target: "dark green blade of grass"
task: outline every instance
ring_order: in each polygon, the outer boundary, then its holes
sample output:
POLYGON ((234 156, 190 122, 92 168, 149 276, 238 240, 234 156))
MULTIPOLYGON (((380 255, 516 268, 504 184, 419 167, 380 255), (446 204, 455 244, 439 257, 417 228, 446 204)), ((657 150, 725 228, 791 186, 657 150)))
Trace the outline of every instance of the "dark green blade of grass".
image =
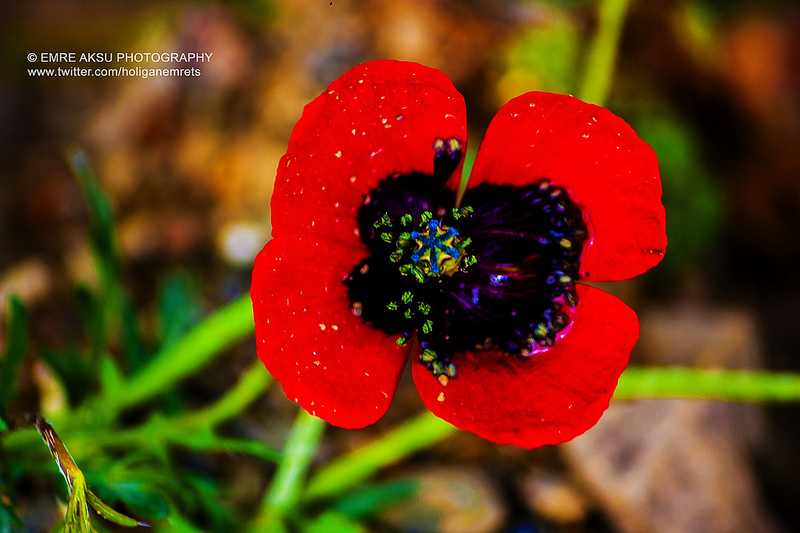
POLYGON ((9 296, 8 309, 6 349, 1 363, 0 374, 0 407, 6 407, 11 401, 16 393, 16 383, 20 367, 28 346, 27 329, 28 318, 24 305, 15 295, 9 296))

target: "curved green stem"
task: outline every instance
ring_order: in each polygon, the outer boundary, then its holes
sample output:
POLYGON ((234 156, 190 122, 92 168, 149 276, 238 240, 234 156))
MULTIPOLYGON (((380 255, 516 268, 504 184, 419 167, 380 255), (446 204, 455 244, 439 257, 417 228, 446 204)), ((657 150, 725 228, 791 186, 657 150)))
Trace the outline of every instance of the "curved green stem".
POLYGON ((312 477, 303 496, 305 500, 313 500, 331 496, 368 478, 380 469, 441 441, 457 431, 455 427, 437 417, 428 410, 402 424, 384 436, 369 444, 331 462, 312 477))
POLYGON ((244 339, 255 331, 250 297, 246 295, 239 298, 202 321, 179 340, 157 355, 149 364, 122 386, 120 391, 113 399, 113 407, 120 409, 137 404, 171 388, 178 381, 192 374, 209 362, 221 351, 232 344, 244 339))
MULTIPOLYGON (((622 374, 614 396, 614 400, 625 400, 665 398, 677 398, 756 403, 800 401, 800 374, 778 373, 738 370, 712 370, 685 368, 629 368, 622 374)), ((370 477, 383 468, 443 440, 457 431, 455 427, 426 411, 373 442, 333 461, 318 471, 309 482, 303 498, 308 501, 332 497, 370 477)))
POLYGON ((187 425, 197 427, 212 427, 236 416, 266 391, 272 381, 272 377, 268 372, 260 360, 256 359, 254 363, 248 368, 238 382, 213 404, 207 407, 180 417, 175 423, 182 426, 187 425))
POLYGON ((318 449, 320 440, 326 426, 326 422, 300 409, 284 448, 284 457, 280 464, 270 487, 263 500, 260 513, 255 520, 255 531, 279 531, 283 529, 282 518, 294 509, 299 502, 303 483, 311 463, 318 449))
POLYGON ((620 34, 630 0, 601 0, 598 15, 598 30, 591 43, 586 59, 583 81, 578 96, 581 100, 601 106, 605 104, 610 88, 614 71, 620 34))
MULTIPOLYGON (((154 416, 141 426, 127 429, 96 427, 90 424, 73 423, 65 425, 61 432, 68 441, 75 442, 75 455, 80 458, 82 450, 94 450, 98 447, 133 447, 145 442, 159 441, 163 444, 175 444, 198 450, 240 452, 258 456, 276 462, 280 455, 265 445, 255 442, 247 444, 230 439, 221 439, 213 435, 212 428, 236 416, 262 394, 268 387, 273 378, 257 359, 233 387, 213 404, 197 411, 168 418, 154 416)), ((39 448, 36 429, 29 428, 13 432, 2 440, 2 449, 9 451, 39 448)))

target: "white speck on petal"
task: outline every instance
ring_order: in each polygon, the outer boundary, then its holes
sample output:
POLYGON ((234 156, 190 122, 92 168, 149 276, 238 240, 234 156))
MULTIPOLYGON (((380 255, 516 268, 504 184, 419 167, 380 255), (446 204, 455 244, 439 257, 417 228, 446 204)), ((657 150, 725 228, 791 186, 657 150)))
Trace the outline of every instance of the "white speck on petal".
POLYGON ((321 331, 324 331, 326 329, 326 325, 324 324, 319 324, 319 327, 321 331))
POLYGON ((340 151, 338 151, 334 154, 337 158, 341 158, 342 154, 342 152, 340 151))

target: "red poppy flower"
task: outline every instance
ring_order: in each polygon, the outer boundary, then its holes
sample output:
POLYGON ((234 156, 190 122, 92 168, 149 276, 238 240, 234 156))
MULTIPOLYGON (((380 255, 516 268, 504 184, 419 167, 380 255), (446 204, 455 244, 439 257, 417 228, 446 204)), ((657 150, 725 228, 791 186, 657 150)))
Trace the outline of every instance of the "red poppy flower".
POLYGON ((289 397, 311 413, 341 427, 359 428, 377 421, 387 409, 410 355, 414 380, 425 404, 439 417, 494 442, 531 447, 567 441, 594 425, 606 407, 638 336, 638 317, 623 302, 599 289, 575 282, 621 280, 640 274, 660 261, 666 248, 665 223, 657 161, 652 149, 622 120, 604 109, 568 96, 531 92, 510 101, 495 116, 480 147, 464 197, 456 199, 467 136, 464 99, 441 72, 412 63, 379 60, 352 68, 305 108, 280 163, 271 204, 273 236, 256 260, 252 287, 258 354, 289 397))

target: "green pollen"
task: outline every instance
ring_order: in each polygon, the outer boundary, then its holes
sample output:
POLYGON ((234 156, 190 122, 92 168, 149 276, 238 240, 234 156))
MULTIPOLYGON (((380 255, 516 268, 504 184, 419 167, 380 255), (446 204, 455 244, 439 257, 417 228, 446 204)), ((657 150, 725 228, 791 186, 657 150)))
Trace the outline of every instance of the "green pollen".
POLYGON ((437 357, 436 353, 432 350, 426 348, 419 356, 421 361, 425 363, 431 363, 436 361, 437 357))
MULTIPOLYGON (((457 229, 448 225, 472 216, 474 210, 470 207, 452 209, 441 218, 435 219, 430 211, 423 212, 415 221, 411 214, 403 214, 398 221, 383 213, 372 225, 380 231, 380 240, 395 245, 389 255, 390 262, 398 264, 399 273, 413 278, 422 285, 435 278, 450 277, 460 272, 465 272, 478 261, 468 250, 472 242, 470 238, 460 235, 457 229)), ((404 324, 404 333, 396 339, 397 346, 405 346, 415 332, 423 346, 435 344, 444 334, 439 330, 441 319, 428 300, 427 292, 413 289, 402 293, 399 298, 388 303, 385 308, 396 314, 404 324)), ((448 355, 437 353, 436 349, 425 347, 419 357, 443 385, 451 378, 455 377, 455 367, 450 361, 448 355)), ((438 284, 428 284, 425 290, 440 290, 438 284)))

